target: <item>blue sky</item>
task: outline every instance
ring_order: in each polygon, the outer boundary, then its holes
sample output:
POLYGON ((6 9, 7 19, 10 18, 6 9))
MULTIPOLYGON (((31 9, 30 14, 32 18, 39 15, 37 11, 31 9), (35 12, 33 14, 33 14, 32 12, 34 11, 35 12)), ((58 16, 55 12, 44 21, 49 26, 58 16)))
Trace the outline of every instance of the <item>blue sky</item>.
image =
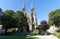
MULTIPOLYGON (((29 12, 30 12, 31 4, 31 2, 33 2, 34 6, 37 16, 37 21, 39 25, 40 21, 45 20, 49 21, 48 20, 48 14, 52 11, 58 9, 60 9, 60 0, 25 0, 26 11, 29 12)), ((24 2, 24 0, 0 0, 0 8, 4 9, 3 10, 3 11, 8 9, 16 11, 19 10, 21 10, 22 6, 24 2)))

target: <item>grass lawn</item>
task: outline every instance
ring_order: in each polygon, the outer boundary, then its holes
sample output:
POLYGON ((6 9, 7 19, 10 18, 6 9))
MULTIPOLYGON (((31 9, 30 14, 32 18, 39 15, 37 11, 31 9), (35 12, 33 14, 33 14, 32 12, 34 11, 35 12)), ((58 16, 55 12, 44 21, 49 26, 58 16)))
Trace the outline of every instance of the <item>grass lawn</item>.
POLYGON ((57 38, 60 39, 60 36, 57 38))
POLYGON ((57 38, 60 39, 60 32, 56 32, 55 35, 55 36, 59 37, 57 38))
POLYGON ((60 35, 56 37, 58 37, 58 39, 60 39, 60 35))
POLYGON ((39 39, 37 38, 32 38, 34 37, 27 38, 27 36, 14 36, 12 37, 0 37, 0 39, 39 39))

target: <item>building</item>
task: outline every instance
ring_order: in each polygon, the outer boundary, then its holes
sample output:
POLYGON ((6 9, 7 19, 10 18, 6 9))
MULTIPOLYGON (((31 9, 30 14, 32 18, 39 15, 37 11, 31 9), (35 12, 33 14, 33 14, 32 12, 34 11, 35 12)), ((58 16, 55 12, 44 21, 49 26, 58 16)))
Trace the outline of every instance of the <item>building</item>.
MULTIPOLYGON (((24 3, 21 10, 28 19, 27 21, 28 23, 28 29, 29 31, 33 31, 37 26, 37 18, 35 10, 33 3, 32 2, 30 12, 28 14, 26 11, 25 5, 24 3)), ((26 27, 23 27, 23 31, 26 32, 27 28, 26 30, 26 27)))

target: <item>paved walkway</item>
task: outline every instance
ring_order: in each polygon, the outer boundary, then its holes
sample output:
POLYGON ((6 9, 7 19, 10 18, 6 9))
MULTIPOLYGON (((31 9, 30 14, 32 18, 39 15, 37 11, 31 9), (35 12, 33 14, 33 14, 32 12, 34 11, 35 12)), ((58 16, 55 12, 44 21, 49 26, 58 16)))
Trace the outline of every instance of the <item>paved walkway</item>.
POLYGON ((33 37, 38 37, 40 39, 58 39, 56 36, 52 35, 39 35, 35 36, 30 36, 33 37))

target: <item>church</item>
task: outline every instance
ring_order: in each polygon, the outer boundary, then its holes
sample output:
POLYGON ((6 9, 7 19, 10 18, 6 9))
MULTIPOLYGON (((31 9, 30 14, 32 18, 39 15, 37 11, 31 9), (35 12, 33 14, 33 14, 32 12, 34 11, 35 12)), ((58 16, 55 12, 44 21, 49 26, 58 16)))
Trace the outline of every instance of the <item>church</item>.
MULTIPOLYGON (((33 28, 34 30, 37 26, 37 18, 35 10, 33 3, 31 5, 30 12, 28 14, 26 11, 25 5, 24 3, 21 10, 27 18, 28 20, 27 19, 28 25, 28 29, 29 31, 33 31, 33 28)), ((23 32, 26 32, 27 28, 26 30, 26 27, 23 27, 23 32)))

